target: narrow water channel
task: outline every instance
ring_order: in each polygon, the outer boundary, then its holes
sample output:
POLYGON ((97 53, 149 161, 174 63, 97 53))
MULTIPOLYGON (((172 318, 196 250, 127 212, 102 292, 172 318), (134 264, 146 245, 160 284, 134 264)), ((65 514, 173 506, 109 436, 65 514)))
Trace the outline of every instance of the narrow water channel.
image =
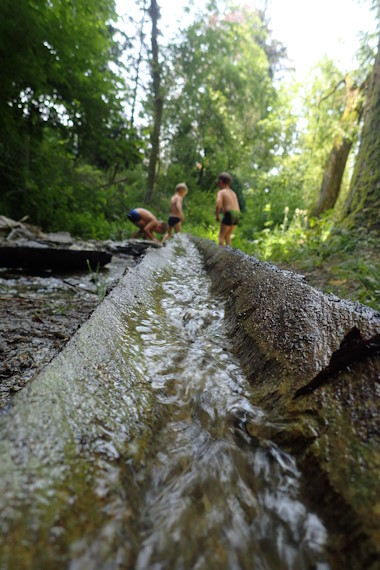
POLYGON ((203 269, 197 249, 183 239, 174 246, 176 253, 158 280, 154 296, 156 303, 136 325, 136 357, 143 368, 143 374, 150 379, 155 399, 165 421, 155 439, 155 453, 150 457, 144 476, 149 482, 141 515, 142 528, 141 541, 136 567, 140 570, 173 568, 284 569, 329 568, 324 561, 325 530, 315 514, 308 511, 299 496, 299 475, 294 459, 268 440, 261 445, 250 439, 244 428, 245 421, 259 423, 266 420, 263 412, 250 401, 250 387, 241 372, 232 351, 225 328, 223 302, 210 294, 210 282, 203 269))
MULTIPOLYGON (((3 414, 0 425, 0 459, 4 476, 0 506, 9 518, 1 524, 4 540, 18 539, 18 531, 13 530, 11 518, 21 519, 11 508, 21 510, 24 499, 33 514, 40 508, 51 509, 49 517, 31 517, 32 536, 42 536, 38 524, 50 525, 46 564, 38 564, 35 557, 29 563, 27 552, 12 559, 12 544, 0 551, 0 569, 66 568, 70 570, 115 569, 185 570, 190 569, 327 570, 326 531, 318 517, 305 506, 300 493, 301 479, 294 459, 272 442, 251 439, 245 429, 245 421, 259 424, 270 421, 250 398, 250 388, 233 353, 225 327, 223 302, 211 294, 209 280, 196 247, 184 236, 178 236, 164 248, 149 253, 141 264, 151 268, 142 275, 136 267, 125 280, 136 288, 145 287, 149 293, 143 299, 133 293, 115 293, 109 302, 121 313, 103 340, 98 326, 104 317, 100 310, 84 330, 79 352, 86 362, 77 373, 66 355, 58 381, 56 375, 47 373, 44 379, 34 381, 29 406, 42 399, 45 407, 40 420, 22 412, 28 404, 27 396, 17 401, 8 416, 3 414), (135 414, 139 422, 153 422, 153 433, 147 445, 149 452, 142 456, 141 440, 131 437, 127 416, 135 414), (149 391, 151 416, 135 412, 132 404, 141 398, 142 385, 144 394, 149 391), (67 469, 84 475, 85 485, 78 491, 73 483, 67 484, 67 469), (82 536, 75 534, 75 520, 67 524, 70 514, 59 512, 67 496, 82 536), (39 443, 39 460, 29 461, 36 437, 39 443), (108 474, 108 482, 100 489, 99 469, 108 474), (73 506, 78 503, 94 512, 79 514, 73 506), (54 507, 48 506, 52 495, 61 497, 54 507), (57 401, 64 403, 65 411, 57 414, 57 401), (50 404, 45 395, 52 390, 56 395, 50 404), (95 491, 82 491, 86 485, 94 485, 95 491), (91 496, 98 496, 101 507, 92 502, 91 496), (97 519, 100 509, 107 522, 97 519), (60 447, 55 438, 67 439, 60 447), (129 549, 120 547, 122 542, 133 546, 129 549), (90 500, 83 499, 83 492, 89 493, 90 500), (63 542, 64 533, 72 537, 63 542), (67 465, 56 465, 57 459, 67 465)), ((22 535, 28 549, 28 527, 22 535)))

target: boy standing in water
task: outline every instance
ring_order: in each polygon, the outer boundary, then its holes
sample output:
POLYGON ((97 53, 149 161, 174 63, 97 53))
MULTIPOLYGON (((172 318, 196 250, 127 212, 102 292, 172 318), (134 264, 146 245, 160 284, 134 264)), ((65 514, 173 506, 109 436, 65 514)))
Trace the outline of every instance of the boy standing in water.
POLYGON ((127 216, 130 221, 140 229, 131 237, 135 238, 143 236, 147 239, 149 239, 156 243, 160 243, 159 242, 152 232, 155 232, 161 234, 165 233, 167 229, 167 223, 157 220, 153 214, 149 211, 143 208, 136 208, 127 212, 127 216))
POLYGON ((232 180, 230 173, 222 172, 218 178, 218 186, 220 190, 217 195, 216 208, 216 220, 220 221, 219 213, 223 212, 223 218, 221 221, 218 239, 219 245, 231 245, 231 237, 240 219, 240 209, 238 199, 236 194, 230 187, 232 180))
POLYGON ((175 194, 172 196, 170 204, 168 224, 169 228, 167 234, 163 237, 162 243, 163 243, 172 236, 173 228, 174 228, 175 233, 179 233, 181 230, 181 225, 184 220, 184 217, 182 209, 182 205, 183 199, 188 192, 187 184, 183 183, 179 183, 176 187, 175 194))

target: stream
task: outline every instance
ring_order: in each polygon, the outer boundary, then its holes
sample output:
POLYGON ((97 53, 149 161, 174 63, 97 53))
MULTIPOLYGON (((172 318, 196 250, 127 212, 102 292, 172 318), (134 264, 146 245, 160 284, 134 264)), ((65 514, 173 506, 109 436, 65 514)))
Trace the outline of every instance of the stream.
POLYGON ((270 441, 250 437, 245 428, 246 422, 269 426, 272 420, 251 400, 250 387, 241 370, 228 338, 222 301, 211 294, 209 280, 196 247, 182 234, 160 250, 153 250, 122 279, 52 366, 14 399, 13 406, 0 415, 0 528, 3 537, 0 549, 0 570, 66 568, 73 570, 133 568, 163 570, 212 569, 329 570, 326 529, 316 514, 308 509, 301 493, 301 477, 294 458, 270 441), (99 327, 107 316, 107 326, 99 327))

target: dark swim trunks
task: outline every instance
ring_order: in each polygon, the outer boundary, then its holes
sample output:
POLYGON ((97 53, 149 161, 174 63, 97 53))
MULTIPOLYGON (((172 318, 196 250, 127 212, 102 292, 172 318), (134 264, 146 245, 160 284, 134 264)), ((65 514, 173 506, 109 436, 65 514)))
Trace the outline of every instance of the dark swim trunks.
POLYGON ((168 219, 168 223, 169 227, 174 227, 177 223, 181 222, 181 219, 178 217, 172 217, 171 215, 168 219))
POLYGON ((141 216, 140 215, 136 210, 137 209, 133 209, 127 212, 127 217, 131 222, 135 223, 141 220, 141 216))
POLYGON ((240 211, 236 210, 232 210, 225 212, 224 216, 222 220, 222 224, 229 226, 238 224, 240 219, 240 211))

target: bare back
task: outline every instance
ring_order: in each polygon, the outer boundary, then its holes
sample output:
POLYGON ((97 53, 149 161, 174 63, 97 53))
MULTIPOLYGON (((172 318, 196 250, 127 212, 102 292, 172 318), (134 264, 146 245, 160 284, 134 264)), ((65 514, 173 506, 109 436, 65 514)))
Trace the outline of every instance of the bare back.
POLYGON ((154 215, 149 211, 143 208, 136 208, 136 210, 141 217, 141 219, 145 224, 149 222, 156 221, 156 219, 154 215))
POLYGON ((182 204, 183 198, 179 194, 175 194, 171 199, 169 212, 170 216, 177 217, 181 217, 182 215, 182 204))
POLYGON ((219 211, 221 210, 225 213, 232 210, 240 211, 238 199, 236 193, 232 189, 228 188, 224 188, 219 191, 217 197, 217 208, 219 211))

